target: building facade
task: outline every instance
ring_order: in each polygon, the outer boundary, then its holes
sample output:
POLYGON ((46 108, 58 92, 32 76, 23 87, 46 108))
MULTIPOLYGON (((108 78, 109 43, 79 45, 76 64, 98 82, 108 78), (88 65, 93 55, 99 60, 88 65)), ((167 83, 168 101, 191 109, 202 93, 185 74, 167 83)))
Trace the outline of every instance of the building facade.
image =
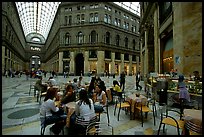
POLYGON ((62 2, 59 6, 53 23, 46 42, 45 40, 39 36, 32 34, 28 36, 24 37, 23 32, 15 5, 13 2, 5 2, 4 5, 13 5, 12 12, 2 6, 3 11, 7 12, 7 14, 1 13, 4 18, 2 26, 4 30, 2 36, 6 39, 2 41, 8 41, 9 37, 6 30, 7 29, 12 27, 19 43, 18 47, 16 41, 3 44, 2 53, 3 55, 2 62, 8 62, 6 51, 8 52, 7 48, 11 49, 11 45, 16 45, 9 51, 16 56, 12 58, 15 63, 17 59, 16 57, 19 53, 20 63, 18 63, 20 67, 16 67, 8 65, 3 64, 2 69, 7 69, 11 67, 16 70, 21 69, 37 69, 39 68, 48 71, 56 71, 59 73, 63 73, 64 71, 68 71, 70 75, 87 75, 92 72, 96 72, 98 75, 102 75, 106 72, 111 75, 115 74, 119 74, 124 70, 128 75, 132 75, 139 71, 139 58, 140 54, 139 37, 139 23, 140 17, 137 15, 111 2, 62 2), (12 23, 8 26, 6 22, 10 22, 14 20, 18 21, 18 23, 12 23), (40 41, 35 41, 31 37, 37 37, 40 41), (20 51, 18 51, 11 52, 15 49, 20 51), (37 65, 33 62, 37 61, 37 65), (15 15, 10 14, 15 12, 15 15), (20 50, 17 47, 22 48, 20 50), (13 27, 17 25, 18 27, 13 27))
POLYGON ((194 71, 199 71, 200 74, 202 74, 202 3, 198 2, 140 2, 141 8, 140 32, 141 62, 141 70, 143 74, 147 74, 151 72, 155 72, 164 74, 170 72, 172 69, 187 76, 192 75, 194 71))

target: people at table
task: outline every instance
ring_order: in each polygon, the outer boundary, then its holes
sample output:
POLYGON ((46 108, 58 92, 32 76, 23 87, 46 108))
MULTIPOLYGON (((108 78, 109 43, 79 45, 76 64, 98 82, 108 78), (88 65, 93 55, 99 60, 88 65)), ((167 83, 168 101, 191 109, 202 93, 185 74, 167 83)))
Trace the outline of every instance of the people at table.
POLYGON ((63 109, 55 106, 55 102, 54 99, 57 98, 57 91, 56 89, 51 87, 47 91, 47 93, 42 104, 40 108, 40 114, 41 126, 43 126, 46 121, 47 126, 49 124, 55 123, 54 124, 50 129, 54 134, 59 134, 66 123, 66 114, 65 114, 63 109))
POLYGON ((63 95, 61 100, 61 104, 66 104, 70 102, 72 102, 76 100, 76 93, 73 89, 73 87, 71 83, 70 83, 66 86, 65 91, 63 95))
POLYGON ((88 97, 87 91, 83 88, 79 90, 79 99, 76 103, 75 109, 75 113, 71 116, 70 121, 71 129, 74 129, 72 130, 70 130, 74 133, 71 134, 82 132, 80 131, 83 131, 85 132, 86 128, 86 126, 88 126, 91 121, 95 119, 97 121, 95 112, 94 107, 94 105, 93 100, 88 97), (74 132, 72 131, 74 130, 74 132))
POLYGON ((81 88, 86 88, 84 87, 86 86, 82 85, 82 81, 83 77, 81 76, 80 76, 77 83, 77 87, 80 89, 81 88))
POLYGON ((189 106, 190 100, 190 95, 186 87, 186 85, 184 81, 184 76, 180 74, 178 80, 177 89, 179 89, 179 99, 181 107, 181 113, 183 113, 183 111, 184 107, 185 107, 189 106))
POLYGON ((103 107, 106 105, 107 105, 107 99, 106 92, 102 89, 104 89, 104 85, 100 84, 97 84, 95 87, 95 92, 93 96, 94 105, 95 111, 96 113, 100 113, 104 111, 103 107))
POLYGON ((57 86, 57 82, 53 77, 54 76, 49 77, 48 82, 48 83, 50 87, 55 86, 57 86))
POLYGON ((35 84, 35 89, 36 89, 42 92, 46 92, 47 90, 48 85, 47 84, 43 84, 42 81, 42 76, 40 75, 39 74, 38 79, 35 84))

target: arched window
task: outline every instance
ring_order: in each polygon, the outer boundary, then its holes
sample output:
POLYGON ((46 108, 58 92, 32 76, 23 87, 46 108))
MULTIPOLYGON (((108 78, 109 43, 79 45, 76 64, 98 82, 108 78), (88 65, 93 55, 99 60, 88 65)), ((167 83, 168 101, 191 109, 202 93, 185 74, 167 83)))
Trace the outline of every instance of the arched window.
POLYGON ((136 49, 135 40, 134 38, 133 40, 133 50, 135 50, 136 49))
POLYGON ((126 36, 125 41, 125 48, 128 48, 128 38, 126 36))
POLYGON ((106 32, 106 44, 110 44, 110 33, 108 32, 106 32))
POLYGON ((67 45, 65 46, 70 45, 70 35, 71 34, 67 33, 65 35, 65 45, 67 45))
POLYGON ((78 44, 82 44, 84 40, 83 39, 84 37, 82 32, 80 32, 82 31, 78 32, 77 38, 78 42, 78 44))
POLYGON ((120 42, 119 44, 120 40, 120 36, 118 35, 116 35, 116 46, 119 46, 120 42))
POLYGON ((91 33, 91 41, 92 45, 94 43, 96 43, 96 31, 94 29, 91 33))
POLYGON ((72 16, 71 15, 69 16, 68 25, 70 25, 72 24, 72 16))

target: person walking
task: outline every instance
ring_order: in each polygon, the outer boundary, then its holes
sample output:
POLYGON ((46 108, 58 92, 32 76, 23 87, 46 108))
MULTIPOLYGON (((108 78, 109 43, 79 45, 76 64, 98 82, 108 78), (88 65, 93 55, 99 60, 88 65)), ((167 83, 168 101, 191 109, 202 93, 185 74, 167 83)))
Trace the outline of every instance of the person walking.
POLYGON ((139 85, 141 78, 140 73, 139 71, 136 75, 136 89, 137 91, 139 86, 140 90, 142 90, 142 86, 140 85, 139 85))
POLYGON ((125 72, 123 71, 120 76, 120 90, 121 88, 123 92, 125 88, 125 72))

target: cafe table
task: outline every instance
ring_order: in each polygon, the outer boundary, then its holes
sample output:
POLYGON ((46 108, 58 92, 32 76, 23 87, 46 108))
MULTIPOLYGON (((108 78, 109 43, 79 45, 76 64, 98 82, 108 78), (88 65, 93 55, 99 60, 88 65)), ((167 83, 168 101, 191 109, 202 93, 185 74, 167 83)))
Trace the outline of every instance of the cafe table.
POLYGON ((192 132, 200 134, 202 134, 202 110, 190 109, 184 109, 184 125, 185 123, 184 128, 185 126, 184 134, 187 134, 188 135, 190 130, 190 132, 192 132))
MULTIPOLYGON (((131 105, 131 110, 130 110, 132 114, 136 114, 137 115, 138 112, 133 112, 135 111, 135 107, 134 109, 135 105, 134 107, 135 103, 137 102, 141 102, 142 97, 143 98, 148 99, 143 95, 138 96, 140 97, 136 97, 136 94, 129 94, 128 96, 127 94, 126 101, 129 101, 131 105)), ((134 120, 135 116, 133 116, 133 118, 134 120)))

